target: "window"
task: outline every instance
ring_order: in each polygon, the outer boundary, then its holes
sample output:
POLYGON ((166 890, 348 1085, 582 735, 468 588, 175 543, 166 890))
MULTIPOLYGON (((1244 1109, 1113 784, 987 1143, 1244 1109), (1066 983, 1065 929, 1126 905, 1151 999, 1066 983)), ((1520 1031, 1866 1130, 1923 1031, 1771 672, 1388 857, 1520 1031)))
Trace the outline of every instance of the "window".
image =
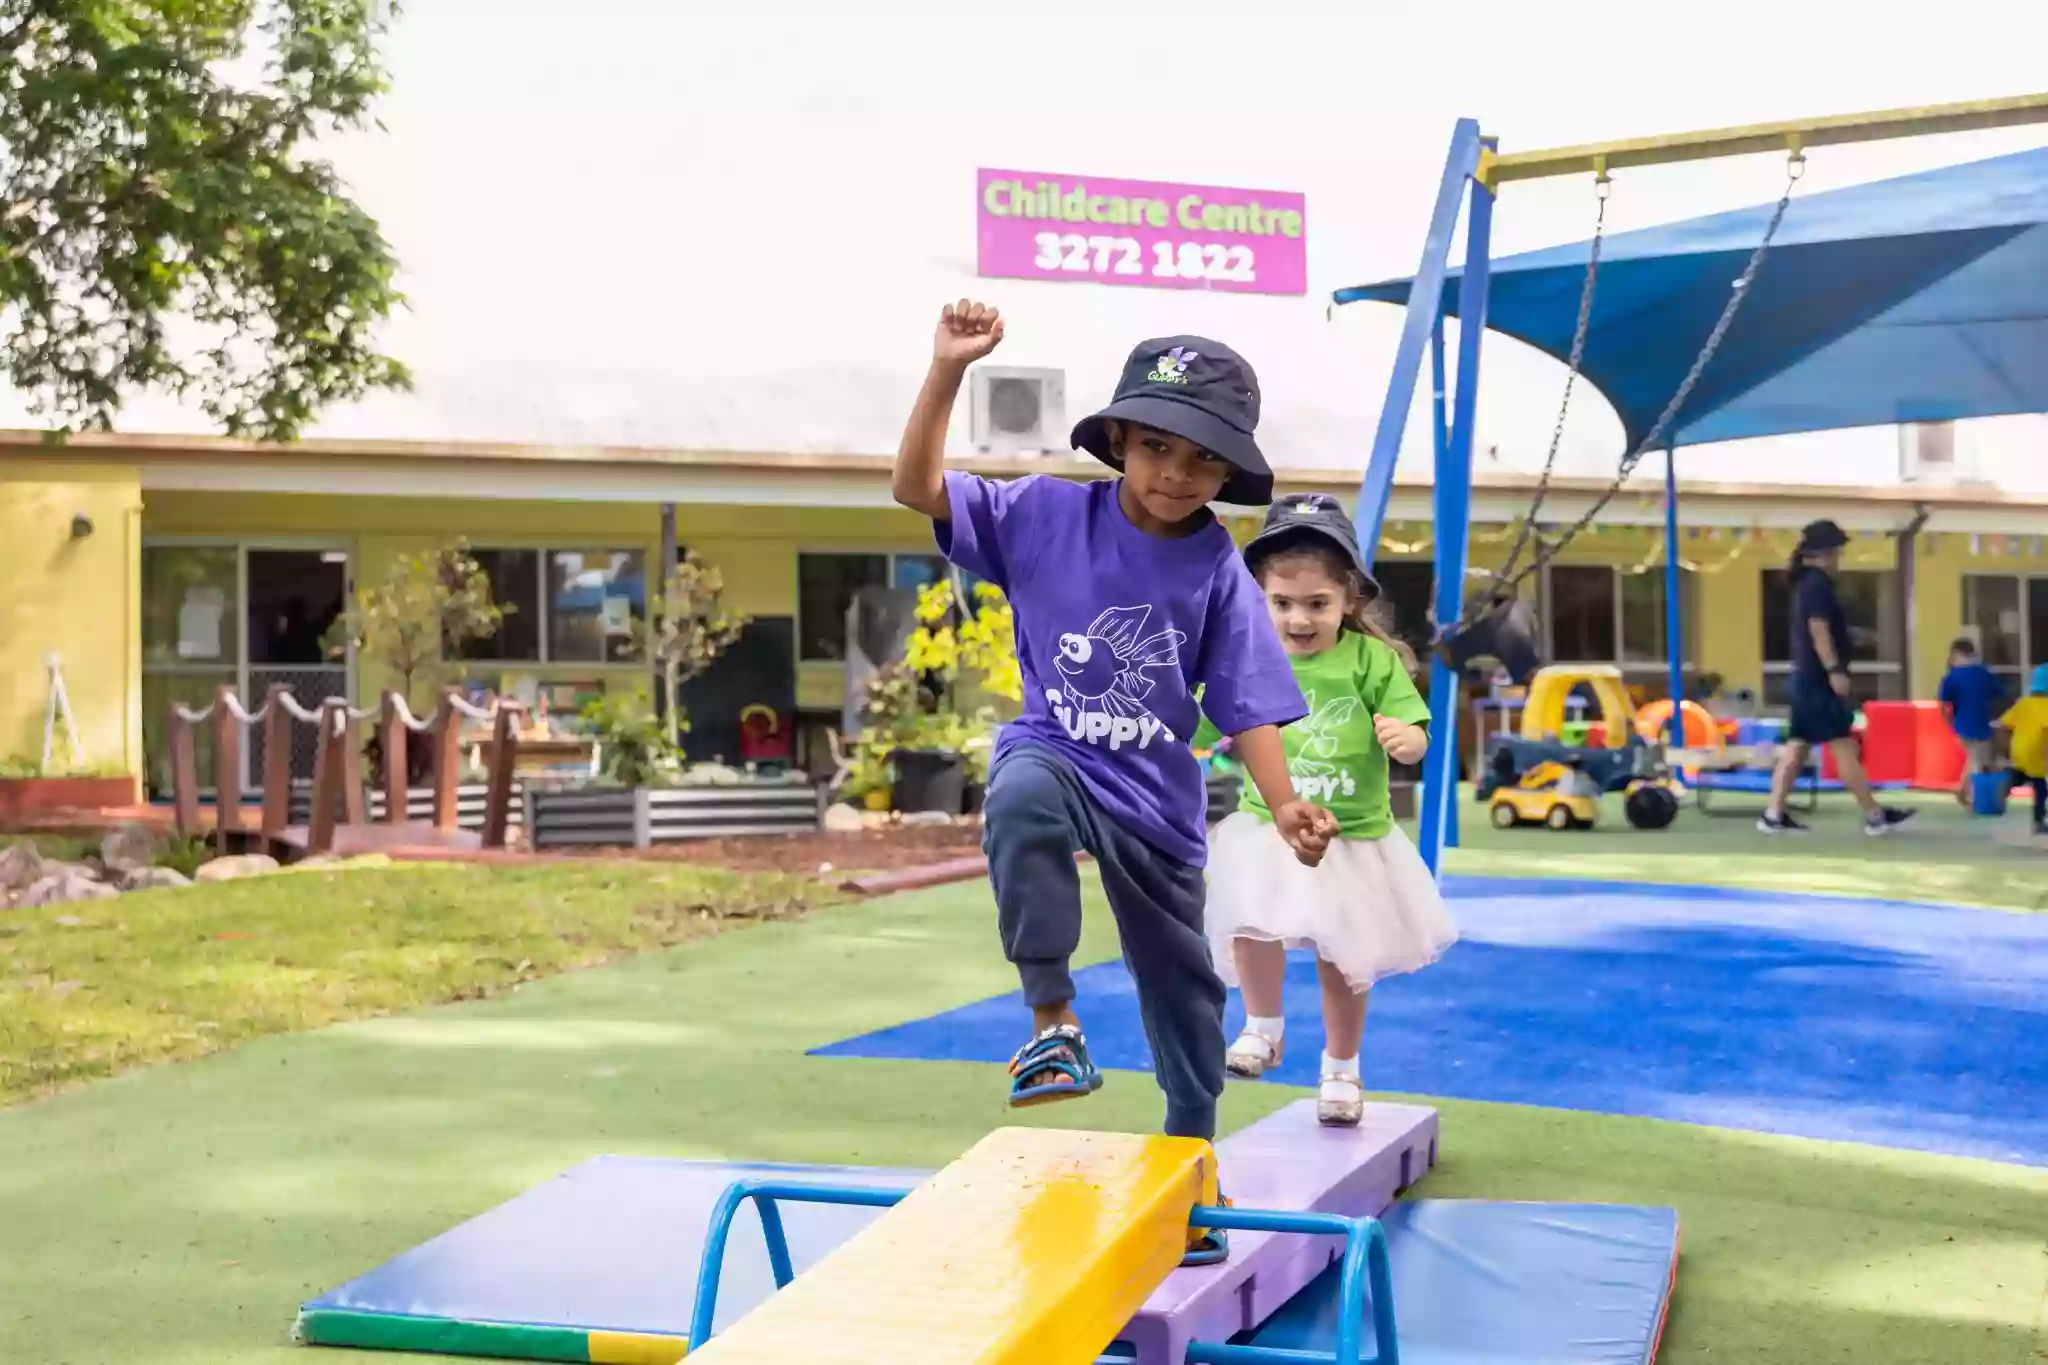
POLYGON ((1432 638, 1431 625, 1435 578, 1433 564, 1425 561, 1383 561, 1375 566, 1374 576, 1381 585, 1383 608, 1391 614, 1394 633, 1414 649, 1419 658, 1425 656, 1432 638))
POLYGON ((458 650, 463 659, 479 661, 541 662, 543 615, 540 593, 541 553, 533 549, 478 549, 471 552, 489 582, 492 601, 505 610, 496 632, 488 639, 465 641, 458 650))
MULTIPOLYGON (((801 661, 839 661, 847 658, 846 617, 856 594, 865 589, 886 588, 909 592, 947 576, 948 563, 937 554, 828 553, 800 553, 798 557, 798 623, 801 661)), ((970 575, 967 585, 970 590, 974 581, 970 575)))
MULTIPOLYGON (((1665 575, 1661 566, 1636 574, 1605 566, 1552 565, 1546 570, 1543 614, 1548 630, 1549 658, 1559 662, 1616 664, 1622 668, 1629 682, 1650 696, 1661 697, 1669 692, 1669 646, 1665 608, 1665 575)), ((1680 603, 1686 667, 1690 669, 1697 594, 1694 574, 1680 571, 1680 603)))
MULTIPOLYGON (((1903 641, 1896 571, 1844 570, 1835 574, 1835 586, 1849 626, 1852 698, 1858 702, 1899 699, 1903 694, 1903 641)), ((1761 601, 1765 675, 1765 701, 1772 705, 1788 705, 1792 633, 1790 572, 1772 569, 1762 575, 1761 601)))
POLYGON ((2022 577, 2010 575, 1964 575, 1962 620, 1967 633, 1975 634, 1983 662, 2007 681, 2009 690, 2018 691, 2028 670, 2048 660, 2048 577, 2022 577))
POLYGON ((645 556, 639 551, 558 551, 548 553, 547 641, 549 662, 618 663, 632 661, 633 620, 645 617, 645 556))
POLYGON ((1616 573, 1611 567, 1552 566, 1548 570, 1547 615, 1551 658, 1559 661, 1582 662, 1612 662, 1617 658, 1616 573))
POLYGON ((465 642, 460 657, 474 661, 533 663, 631 663, 631 621, 645 616, 645 554, 638 550, 550 550, 497 547, 470 551, 489 580, 493 601, 507 609, 495 634, 488 639, 465 642))

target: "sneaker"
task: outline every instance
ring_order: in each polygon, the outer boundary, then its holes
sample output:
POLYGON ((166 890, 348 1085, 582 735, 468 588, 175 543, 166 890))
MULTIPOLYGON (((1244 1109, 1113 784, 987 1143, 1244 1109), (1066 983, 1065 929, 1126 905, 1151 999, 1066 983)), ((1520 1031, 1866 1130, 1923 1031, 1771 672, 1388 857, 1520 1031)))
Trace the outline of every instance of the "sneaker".
POLYGON ((1881 807, 1878 812, 1866 818, 1864 828, 1866 835, 1873 837, 1880 837, 1889 834, 1897 827, 1912 819, 1916 812, 1912 810, 1889 807, 1881 807))
POLYGON ((1765 811, 1757 821, 1757 827, 1760 832, 1770 835, 1787 834, 1804 834, 1808 828, 1789 815, 1781 812, 1765 811))

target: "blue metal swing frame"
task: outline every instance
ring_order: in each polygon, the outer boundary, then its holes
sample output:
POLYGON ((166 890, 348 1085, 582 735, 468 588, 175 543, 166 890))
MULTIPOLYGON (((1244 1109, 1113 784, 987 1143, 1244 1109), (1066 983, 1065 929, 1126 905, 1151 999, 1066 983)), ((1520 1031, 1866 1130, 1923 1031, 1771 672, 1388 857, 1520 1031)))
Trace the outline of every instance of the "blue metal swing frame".
MULTIPOLYGON (((1433 387, 1435 570, 1434 620, 1451 624, 1462 617, 1469 556, 1473 440, 1482 342, 1486 329, 1494 191, 1480 176, 1482 161, 1494 154, 1495 140, 1483 135, 1476 120, 1464 119, 1455 128, 1418 267, 1410 287, 1402 332, 1354 516, 1369 568, 1377 552, 1425 345, 1430 351, 1433 387), (1459 333, 1455 376, 1447 422, 1442 298, 1457 221, 1468 199, 1464 266, 1459 282, 1459 333)), ((1424 760, 1418 849, 1433 875, 1441 876, 1441 850, 1458 845, 1457 781, 1459 679, 1440 657, 1430 659, 1430 745, 1424 760)), ((1675 451, 1667 445, 1665 469, 1665 611, 1671 697, 1684 696, 1675 451)), ((1674 744, 1682 735, 1683 714, 1674 706, 1671 723, 1674 744)))
MULTIPOLYGON (((1366 1290, 1370 1286, 1375 1355, 1362 1365, 1399 1365, 1387 1238, 1379 1220, 1315 1213, 1263 1211, 1198 1205, 1190 1215, 1190 1227, 1345 1238, 1339 1327, 1334 1351, 1326 1352, 1201 1342, 1189 1344, 1187 1365, 1335 1365, 1339 1362, 1360 1362, 1364 1342, 1366 1290)), ((712 1339, 719 1288, 731 1225, 743 1206, 752 1203, 759 1214, 771 1270, 778 1291, 796 1277, 778 1204, 786 1202, 889 1208, 909 1195, 907 1190, 763 1180, 740 1180, 727 1187, 714 1207, 696 1285, 688 1342, 692 1354, 712 1339)))

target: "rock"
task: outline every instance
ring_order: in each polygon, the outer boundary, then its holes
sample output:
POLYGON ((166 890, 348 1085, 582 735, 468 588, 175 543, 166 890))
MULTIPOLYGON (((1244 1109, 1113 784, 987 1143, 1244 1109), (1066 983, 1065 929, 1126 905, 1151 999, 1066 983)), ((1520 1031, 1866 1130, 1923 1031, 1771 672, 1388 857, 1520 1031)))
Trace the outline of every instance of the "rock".
POLYGON ((115 888, 71 871, 44 876, 22 893, 17 903, 18 908, 30 908, 112 898, 120 894, 115 888))
POLYGON ((199 866, 193 879, 199 883, 213 883, 240 879, 277 871, 281 865, 275 858, 262 854, 239 854, 214 859, 199 866))
POLYGON ((828 833, 859 833, 867 827, 862 813, 851 806, 841 803, 835 803, 826 807, 822 820, 822 829, 828 833))
POLYGON ((99 850, 99 858, 105 869, 114 874, 121 874, 151 866, 155 861, 159 850, 155 833, 147 825, 131 822, 115 827, 103 837, 99 850))
POLYGON ((903 813, 900 823, 905 827, 927 827, 948 826, 955 822, 956 817, 944 811, 919 811, 903 813))
POLYGON ((122 875, 119 882, 120 890, 128 892, 192 886, 191 879, 171 868, 152 866, 133 868, 122 875))
POLYGON ((0 853, 0 889, 15 891, 23 890, 41 879, 44 875, 43 861, 33 840, 21 839, 0 853))

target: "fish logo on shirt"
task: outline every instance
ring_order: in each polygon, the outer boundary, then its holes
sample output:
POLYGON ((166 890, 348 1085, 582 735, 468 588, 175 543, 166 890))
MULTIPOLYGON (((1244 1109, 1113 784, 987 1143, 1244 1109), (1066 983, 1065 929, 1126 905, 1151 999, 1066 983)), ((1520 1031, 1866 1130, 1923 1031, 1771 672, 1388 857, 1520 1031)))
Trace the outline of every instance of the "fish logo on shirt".
POLYGON ((1151 605, 1105 608, 1084 631, 1060 634, 1054 664, 1065 688, 1046 690, 1046 700, 1071 737, 1091 743, 1105 742, 1113 750, 1134 739, 1141 749, 1166 728, 1143 704, 1155 685, 1148 669, 1179 666, 1179 647, 1186 642, 1185 632, 1171 628, 1145 635, 1151 605))
POLYGON ((1290 728, 1303 738, 1299 751, 1288 767, 1299 795, 1308 800, 1330 800, 1340 795, 1348 797, 1355 793, 1356 781, 1348 770, 1341 769, 1332 761, 1339 753, 1342 740, 1336 732, 1351 721, 1364 706, 1362 699, 1355 695, 1338 696, 1319 707, 1313 690, 1304 693, 1304 701, 1310 714, 1290 728))

